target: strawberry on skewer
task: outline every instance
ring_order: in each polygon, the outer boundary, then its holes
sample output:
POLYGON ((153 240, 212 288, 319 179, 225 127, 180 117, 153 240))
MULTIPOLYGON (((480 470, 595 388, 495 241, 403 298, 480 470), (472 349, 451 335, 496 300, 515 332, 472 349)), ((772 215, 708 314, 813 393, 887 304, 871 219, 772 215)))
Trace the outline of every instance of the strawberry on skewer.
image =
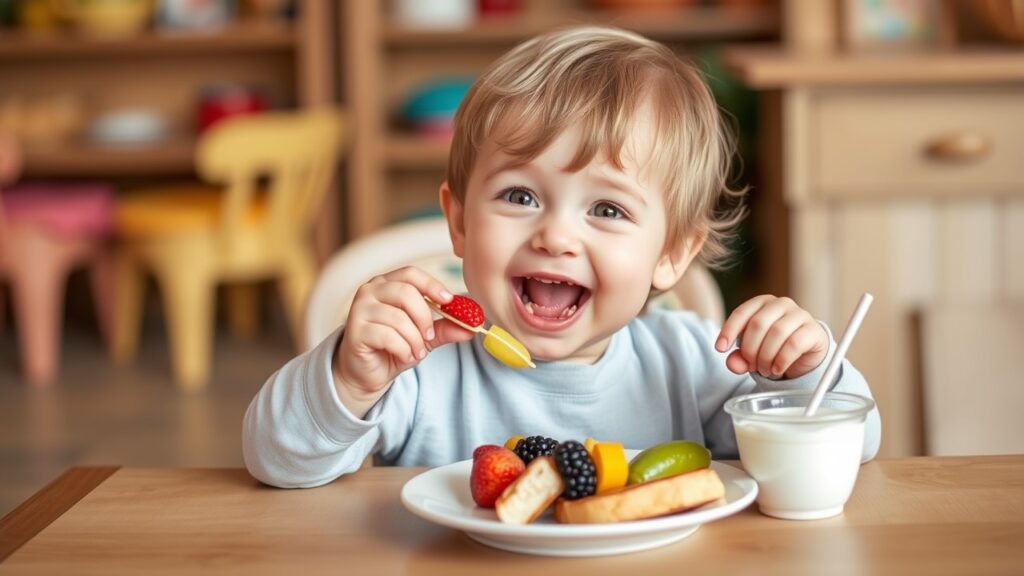
POLYGON ((447 319, 467 330, 485 335, 484 346, 489 353, 503 363, 513 368, 536 367, 525 347, 506 331, 499 327, 492 325, 490 329, 484 328, 485 318, 482 308, 473 300, 465 296, 457 295, 447 304, 441 305, 425 297, 426 302, 436 311, 447 319))
POLYGON ((457 295, 446 305, 439 304, 425 297, 426 303, 443 317, 467 330, 478 333, 486 334, 487 330, 483 326, 485 319, 482 309, 476 302, 467 297, 457 295))
POLYGON ((439 306, 439 310, 453 319, 457 319, 461 324, 471 327, 475 331, 483 326, 485 319, 484 313, 480 305, 473 300, 465 296, 455 295, 449 303, 439 306))

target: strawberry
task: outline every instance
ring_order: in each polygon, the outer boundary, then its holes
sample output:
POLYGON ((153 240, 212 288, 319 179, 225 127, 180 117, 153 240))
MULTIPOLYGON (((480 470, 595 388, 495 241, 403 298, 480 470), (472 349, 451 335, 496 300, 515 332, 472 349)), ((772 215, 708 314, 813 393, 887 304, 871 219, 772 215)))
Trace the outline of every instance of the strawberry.
POLYGON ((465 296, 457 295, 448 303, 441 306, 442 311, 463 323, 472 327, 478 327, 483 325, 485 320, 484 314, 482 308, 473 300, 465 296))
POLYGON ((475 460, 481 456, 485 453, 496 449, 501 448, 501 446, 490 444, 481 445, 476 448, 473 453, 473 459, 475 460))
POLYGON ((483 445, 475 450, 470 482, 471 495, 478 506, 486 508, 493 508, 496 501, 508 485, 514 482, 525 470, 525 466, 520 458, 513 452, 505 448, 496 446, 492 448, 483 445))

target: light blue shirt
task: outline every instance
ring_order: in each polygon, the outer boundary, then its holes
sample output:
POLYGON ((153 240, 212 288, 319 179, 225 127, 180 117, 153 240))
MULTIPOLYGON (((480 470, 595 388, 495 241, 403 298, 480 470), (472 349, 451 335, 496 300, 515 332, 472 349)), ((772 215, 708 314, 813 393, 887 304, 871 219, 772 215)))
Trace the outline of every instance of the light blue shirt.
MULTIPOLYGON (((614 333, 606 353, 593 365, 565 361, 537 362, 537 369, 511 369, 498 362, 484 350, 479 339, 440 347, 415 367, 400 374, 389 390, 363 419, 357 418, 339 401, 332 377, 332 358, 341 328, 312 350, 290 361, 269 379, 248 408, 242 428, 245 463, 255 478, 281 488, 318 486, 357 469, 370 453, 378 465, 442 465, 470 458, 474 448, 482 444, 501 444, 511 435, 544 435, 560 441, 587 438, 621 442, 626 448, 641 449, 673 439, 689 439, 706 445, 717 459, 738 457, 731 417, 722 410, 727 399, 750 392, 789 389, 814 389, 835 347, 830 334, 830 352, 818 368, 794 380, 771 380, 755 374, 736 375, 725 367, 726 355, 713 349, 718 328, 687 311, 651 311, 614 333)), ((865 378, 846 360, 834 389, 871 397, 865 378)), ((880 420, 876 407, 867 418, 863 460, 875 457, 880 441, 880 420)))

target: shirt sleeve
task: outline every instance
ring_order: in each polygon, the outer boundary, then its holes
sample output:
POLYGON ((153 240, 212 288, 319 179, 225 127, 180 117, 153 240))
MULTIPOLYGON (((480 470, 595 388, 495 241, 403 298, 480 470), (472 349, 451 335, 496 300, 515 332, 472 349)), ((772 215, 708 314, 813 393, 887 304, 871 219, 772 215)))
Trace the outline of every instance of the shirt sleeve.
POLYGON ((381 423, 389 392, 361 420, 353 415, 338 398, 332 371, 332 358, 342 333, 340 328, 315 348, 293 359, 270 377, 249 405, 243 421, 243 454, 246 467, 255 478, 267 484, 287 488, 319 486, 358 469, 366 457, 374 451, 381 437, 381 423))

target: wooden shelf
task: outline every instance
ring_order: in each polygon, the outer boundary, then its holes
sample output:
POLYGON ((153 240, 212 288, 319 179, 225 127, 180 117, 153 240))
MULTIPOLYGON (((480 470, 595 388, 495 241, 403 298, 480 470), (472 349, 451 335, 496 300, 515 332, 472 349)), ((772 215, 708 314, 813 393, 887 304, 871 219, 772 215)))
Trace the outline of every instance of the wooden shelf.
POLYGON ((177 55, 234 52, 291 50, 297 45, 295 28, 287 25, 255 24, 238 24, 216 32, 149 32, 130 37, 114 39, 97 39, 64 34, 44 36, 21 33, 16 31, 0 33, 0 59, 43 58, 78 58, 102 56, 125 57, 123 56, 171 54, 177 55))
POLYGON ((450 144, 450 139, 424 137, 413 134, 389 134, 385 142, 385 156, 387 164, 392 168, 409 170, 420 169, 444 169, 447 163, 450 144))
POLYGON ((193 164, 194 140, 181 138, 157 144, 147 145, 91 145, 87 143, 67 144, 56 144, 49 146, 27 147, 25 153, 25 173, 30 176, 131 176, 191 172, 193 164))
POLYGON ((830 54, 788 51, 778 46, 733 47, 725 52, 726 64, 745 82, 754 88, 767 89, 798 85, 828 86, 832 85, 956 83, 967 82, 1024 82, 1024 51, 1008 49, 985 49, 873 54, 858 54, 838 53, 830 54))
POLYGON ((780 17, 777 9, 772 7, 741 9, 728 9, 717 7, 699 7, 664 13, 592 11, 559 12, 555 14, 534 14, 527 12, 522 15, 500 16, 479 19, 471 28, 444 30, 414 29, 391 23, 384 23, 383 39, 391 47, 420 48, 426 46, 446 46, 499 45, 512 44, 557 27, 583 23, 617 26, 635 31, 649 37, 665 41, 714 39, 718 40, 753 39, 775 36, 779 28, 780 17))

